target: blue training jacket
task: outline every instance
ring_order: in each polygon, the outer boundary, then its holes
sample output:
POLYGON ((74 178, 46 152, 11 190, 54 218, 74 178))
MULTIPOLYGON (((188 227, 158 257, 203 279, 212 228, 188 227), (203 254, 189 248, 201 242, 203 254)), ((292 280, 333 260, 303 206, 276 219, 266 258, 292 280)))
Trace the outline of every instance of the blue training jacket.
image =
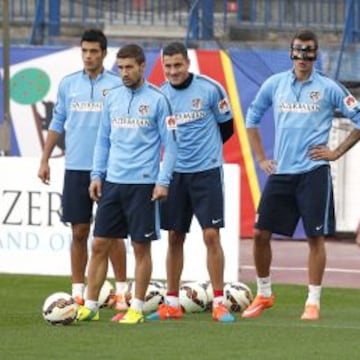
POLYGON ((219 128, 219 123, 227 122, 233 118, 229 101, 224 89, 218 82, 206 76, 194 74, 191 82, 188 87, 181 89, 175 89, 169 82, 165 82, 160 88, 170 100, 176 120, 177 125, 178 145, 178 153, 175 171, 186 173, 198 172, 218 167, 223 164, 223 145, 221 135, 219 128))
POLYGON ((94 148, 101 115, 103 108, 104 95, 111 89, 122 84, 120 77, 114 73, 105 70, 92 80, 83 70, 69 75, 63 78, 59 86, 57 97, 57 101, 53 111, 53 117, 48 129, 61 133, 65 130, 65 168, 69 170, 82 170, 91 171, 94 148))
POLYGON ((171 179, 176 159, 177 147, 175 131, 176 123, 172 113, 169 101, 165 95, 155 86, 146 81, 140 88, 133 90, 123 85, 109 91, 106 98, 95 148, 93 167, 91 175, 92 179, 101 178, 113 183, 130 184, 141 184, 156 183, 167 187, 171 179), (161 151, 164 150, 163 162, 160 170, 161 151))
POLYGON ((289 70, 272 76, 264 82, 248 110, 246 117, 246 128, 259 127, 261 119, 268 108, 273 106, 275 126, 274 158, 277 162, 276 174, 293 174, 305 172, 323 164, 328 164, 326 160, 315 161, 310 159, 308 155, 310 148, 315 145, 327 145, 335 109, 339 110, 343 115, 353 121, 356 128, 360 129, 360 105, 352 95, 341 85, 319 72, 314 70, 308 80, 304 82, 297 82, 293 70, 289 70))

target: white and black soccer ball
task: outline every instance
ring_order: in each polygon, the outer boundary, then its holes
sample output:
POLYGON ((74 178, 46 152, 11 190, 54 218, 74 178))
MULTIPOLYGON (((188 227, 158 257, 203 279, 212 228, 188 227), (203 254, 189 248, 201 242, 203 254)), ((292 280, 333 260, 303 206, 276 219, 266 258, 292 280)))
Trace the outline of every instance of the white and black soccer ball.
MULTIPOLYGON (((150 281, 145 295, 143 311, 145 313, 149 313, 157 310, 158 306, 164 302, 166 290, 165 286, 162 282, 158 281, 150 281)), ((135 282, 131 282, 129 285, 129 291, 125 295, 125 299, 129 307, 131 304, 131 302, 135 295, 135 282)))
POLYGON ((164 284, 158 281, 150 281, 145 296, 144 303, 144 307, 143 309, 144 313, 149 313, 157 310, 158 306, 164 302, 164 299, 166 290, 164 284))
POLYGON ((42 310, 42 314, 45 320, 49 323, 53 325, 61 324, 64 325, 68 325, 72 323, 75 319, 77 314, 78 306, 74 299, 72 298, 70 294, 63 292, 56 292, 47 297, 44 302, 42 310))
MULTIPOLYGON (((99 296, 98 299, 99 306, 100 308, 109 307, 113 306, 116 300, 115 295, 115 289, 113 285, 109 280, 105 280, 100 290, 99 296)), ((85 299, 87 299, 87 295, 88 287, 86 286, 84 291, 84 295, 85 299)))
POLYGON ((212 308, 212 304, 214 296, 213 293, 213 288, 210 281, 205 281, 199 283, 205 290, 207 294, 207 310, 213 309, 212 308))
POLYGON ((179 298, 180 304, 182 308, 185 312, 202 312, 207 309, 208 299, 206 291, 202 285, 198 282, 188 282, 181 285, 179 293, 179 298))
POLYGON ((253 299, 253 295, 251 289, 245 284, 241 282, 232 282, 224 285, 224 290, 225 304, 228 310, 234 312, 243 312, 251 303, 253 299))

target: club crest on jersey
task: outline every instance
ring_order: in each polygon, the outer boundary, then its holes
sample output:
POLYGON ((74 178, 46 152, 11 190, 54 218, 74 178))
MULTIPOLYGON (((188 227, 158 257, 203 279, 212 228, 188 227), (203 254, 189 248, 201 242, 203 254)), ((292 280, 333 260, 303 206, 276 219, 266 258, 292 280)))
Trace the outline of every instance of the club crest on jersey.
POLYGON ((109 93, 109 89, 103 89, 102 92, 103 96, 105 96, 109 93))
POLYGON ((175 130, 177 126, 176 125, 176 121, 175 116, 170 115, 172 116, 167 116, 166 119, 166 125, 168 130, 175 130))
POLYGON ((193 110, 200 110, 202 107, 202 99, 198 98, 194 98, 196 99, 192 99, 192 103, 191 105, 193 110))
POLYGON ((317 103, 321 98, 321 96, 320 91, 311 91, 310 93, 310 97, 313 103, 317 103))
POLYGON ((347 108, 347 109, 351 110, 355 108, 358 104, 357 100, 351 95, 349 95, 345 97, 343 101, 344 101, 344 103, 347 108))
POLYGON ((218 108, 220 113, 223 114, 224 114, 230 111, 230 107, 228 102, 226 98, 225 98, 221 100, 220 100, 218 104, 218 108))
POLYGON ((140 115, 144 116, 149 114, 150 110, 150 106, 148 105, 140 105, 138 111, 140 115))

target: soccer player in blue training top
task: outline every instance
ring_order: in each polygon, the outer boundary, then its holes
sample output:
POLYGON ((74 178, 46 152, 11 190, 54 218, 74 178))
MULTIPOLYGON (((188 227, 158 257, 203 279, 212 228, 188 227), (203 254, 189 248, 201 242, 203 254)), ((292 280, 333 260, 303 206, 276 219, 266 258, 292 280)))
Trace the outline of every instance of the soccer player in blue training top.
MULTIPOLYGON (((81 54, 84 66, 83 70, 76 72, 64 77, 59 86, 56 105, 55 105, 38 173, 39 178, 47 185, 50 180, 50 174, 49 159, 58 139, 64 131, 66 144, 65 159, 65 172, 62 199, 62 221, 71 223, 72 234, 71 255, 72 295, 77 303, 84 304, 85 273, 88 256, 88 239, 93 210, 93 200, 89 197, 90 172, 92 165, 93 155, 97 132, 103 107, 104 93, 110 89, 121 84, 121 79, 115 74, 104 69, 103 62, 107 52, 107 39, 101 30, 95 29, 87 29, 81 37, 81 54)), ((126 309, 123 293, 127 290, 126 275, 126 251, 124 241, 120 239, 113 243, 110 257, 115 275, 117 299, 116 305, 117 309, 126 309)))
POLYGON ((96 215, 92 253, 89 266, 88 298, 78 312, 78 320, 95 320, 99 318, 97 300, 101 285, 104 279, 108 253, 111 245, 116 237, 125 237, 130 234, 135 256, 135 295, 131 302, 131 306, 124 316, 115 316, 114 320, 122 324, 135 324, 144 322, 143 309, 145 293, 151 277, 152 268, 151 251, 151 241, 159 238, 159 225, 158 200, 165 198, 168 192, 168 188, 175 164, 177 147, 175 135, 176 124, 172 115, 169 101, 159 89, 144 79, 145 63, 145 56, 142 48, 134 44, 129 44, 121 48, 117 54, 117 63, 123 85, 113 89, 107 94, 95 149, 90 193, 93 199, 100 199, 96 215), (163 145, 164 150, 162 166, 160 170, 160 160, 163 145))
POLYGON ((257 275, 257 295, 252 303, 241 315, 245 318, 261 316, 263 310, 273 306, 275 298, 271 288, 270 269, 272 255, 270 241, 272 233, 292 236, 299 219, 302 219, 309 246, 308 269, 308 294, 301 320, 317 320, 320 316, 320 299, 321 287, 326 261, 325 238, 334 234, 335 227, 333 195, 329 161, 335 160, 341 156, 359 140, 360 126, 360 105, 344 87, 314 69, 314 64, 318 54, 318 41, 316 35, 310 30, 305 29, 296 33, 291 41, 290 56, 293 61, 293 69, 272 76, 264 82, 247 112, 246 123, 249 140, 260 168, 269 175, 266 185, 263 190, 257 213, 254 234, 254 259, 257 275), (326 147, 336 108, 355 123, 355 128, 333 152, 326 147), (273 107, 275 123, 275 138, 274 159, 268 159, 264 150, 259 129, 260 122, 267 109, 273 107))
POLYGON ((161 88, 170 101, 176 118, 178 139, 178 155, 173 179, 170 185, 168 199, 162 205, 162 228, 168 231, 168 248, 166 264, 167 272, 167 287, 166 302, 160 306, 156 312, 147 317, 152 320, 161 319, 178 318, 182 317, 182 312, 179 302, 179 293, 180 281, 183 265, 183 250, 186 234, 189 230, 193 214, 198 219, 203 233, 203 238, 207 251, 207 267, 214 294, 212 314, 214 320, 222 322, 233 322, 236 318, 225 308, 223 291, 224 283, 224 255, 220 240, 220 228, 224 227, 223 186, 223 143, 227 141, 233 133, 233 118, 228 99, 223 87, 217 82, 203 75, 196 75, 189 72, 190 62, 186 47, 181 43, 175 42, 168 45, 163 49, 162 58, 164 73, 167 80, 161 88))

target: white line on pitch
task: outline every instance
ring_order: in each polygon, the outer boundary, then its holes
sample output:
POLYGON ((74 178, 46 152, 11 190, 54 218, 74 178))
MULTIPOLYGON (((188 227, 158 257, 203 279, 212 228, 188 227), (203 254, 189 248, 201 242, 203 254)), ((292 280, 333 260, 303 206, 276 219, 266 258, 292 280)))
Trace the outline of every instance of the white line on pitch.
MULTIPOLYGON (((331 268, 326 268, 325 272, 345 273, 351 273, 360 274, 360 270, 352 269, 331 268)), ((308 269, 304 267, 279 267, 275 266, 274 268, 272 265, 271 269, 277 271, 307 271, 308 269)), ((254 266, 248 265, 242 265, 241 264, 240 269, 250 270, 254 270, 255 268, 254 266)))

